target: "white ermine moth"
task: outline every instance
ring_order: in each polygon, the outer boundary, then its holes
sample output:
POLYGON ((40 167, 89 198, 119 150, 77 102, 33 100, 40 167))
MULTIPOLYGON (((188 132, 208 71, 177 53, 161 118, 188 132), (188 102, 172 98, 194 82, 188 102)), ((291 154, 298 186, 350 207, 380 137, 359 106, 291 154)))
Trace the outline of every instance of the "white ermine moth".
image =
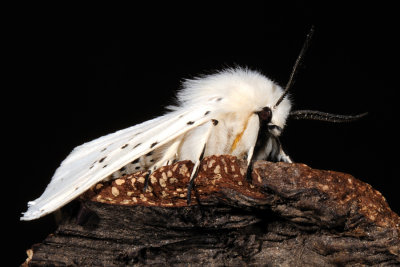
POLYGON ((41 196, 37 199, 28 203, 29 207, 20 220, 33 220, 57 210, 83 193, 95 184, 110 177, 114 178, 140 170, 148 170, 149 174, 158 168, 179 160, 191 160, 195 164, 190 180, 188 194, 190 200, 190 189, 200 162, 204 156, 219 154, 229 154, 247 160, 248 164, 257 159, 291 162, 289 156, 285 154, 279 141, 279 137, 289 116, 298 119, 314 119, 339 122, 353 120, 365 115, 349 116, 337 115, 307 110, 291 112, 291 102, 286 95, 293 82, 293 76, 310 40, 313 30, 311 30, 295 64, 287 86, 284 90, 278 85, 258 72, 239 67, 226 69, 214 74, 184 81, 182 90, 177 93, 177 106, 170 106, 169 111, 164 115, 120 131, 104 136, 75 148, 56 171, 51 181, 41 196))

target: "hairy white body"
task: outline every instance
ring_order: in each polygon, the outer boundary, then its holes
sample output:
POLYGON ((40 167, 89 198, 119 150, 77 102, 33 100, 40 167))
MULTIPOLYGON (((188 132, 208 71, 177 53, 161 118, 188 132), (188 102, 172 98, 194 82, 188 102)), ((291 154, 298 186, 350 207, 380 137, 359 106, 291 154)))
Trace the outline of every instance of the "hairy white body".
MULTIPOLYGON (((192 109, 196 107, 200 108, 209 105, 212 110, 209 115, 211 119, 217 120, 218 124, 212 131, 205 150, 205 155, 226 154, 230 154, 242 158, 246 155, 250 147, 254 145, 258 132, 258 116, 254 113, 267 106, 272 107, 283 93, 283 89, 267 78, 257 72, 239 68, 237 69, 229 69, 217 74, 194 80, 189 80, 184 83, 184 89, 178 95, 180 105, 174 108, 175 110, 184 109, 192 109), (231 148, 238 134, 242 134, 235 149, 231 148)), ((193 154, 193 148, 199 145, 199 139, 197 135, 201 135, 202 127, 208 127, 205 125, 186 133, 180 153, 179 160, 189 159, 195 162, 197 158, 193 154)), ((286 98, 278 108, 274 111, 271 123, 283 128, 291 106, 290 101, 286 98)))
POLYGON ((178 160, 192 160, 195 164, 191 179, 192 179, 203 156, 219 154, 229 154, 250 161, 252 158, 290 161, 283 151, 277 139, 284 127, 291 108, 291 102, 286 96, 278 106, 274 106, 283 93, 283 89, 269 79, 257 72, 241 68, 223 70, 215 74, 185 81, 182 89, 178 94, 178 102, 176 106, 169 107, 170 111, 165 115, 129 128, 104 136, 75 148, 56 171, 50 183, 43 194, 37 199, 28 203, 29 207, 21 219, 30 220, 41 217, 58 209, 77 197, 95 184, 111 176, 115 178, 121 175, 144 169, 151 171, 178 160))

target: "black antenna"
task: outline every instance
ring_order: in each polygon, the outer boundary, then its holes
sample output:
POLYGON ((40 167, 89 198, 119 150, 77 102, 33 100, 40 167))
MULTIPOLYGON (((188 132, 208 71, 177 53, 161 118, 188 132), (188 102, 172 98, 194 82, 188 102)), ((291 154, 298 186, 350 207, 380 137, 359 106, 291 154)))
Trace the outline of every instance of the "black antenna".
POLYGON ((310 44, 314 30, 314 26, 312 26, 307 36, 299 55, 296 60, 294 65, 288 82, 286 85, 284 92, 277 102, 275 104, 272 109, 274 109, 281 103, 288 93, 289 89, 291 88, 294 83, 294 79, 298 69, 299 64, 301 63, 302 59, 310 44))
POLYGON ((338 123, 349 122, 357 120, 367 115, 369 113, 364 113, 356 115, 344 115, 332 114, 318 111, 310 110, 297 110, 299 111, 294 111, 289 114, 290 118, 295 119, 320 120, 319 121, 333 122, 338 123))

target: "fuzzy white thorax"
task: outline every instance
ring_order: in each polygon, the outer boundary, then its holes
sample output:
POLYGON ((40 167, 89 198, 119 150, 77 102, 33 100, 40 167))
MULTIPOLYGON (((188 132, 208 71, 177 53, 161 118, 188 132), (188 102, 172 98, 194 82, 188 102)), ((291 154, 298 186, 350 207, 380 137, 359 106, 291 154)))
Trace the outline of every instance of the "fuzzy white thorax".
MULTIPOLYGON (((272 108, 283 93, 283 89, 278 85, 267 77, 256 71, 245 68, 238 67, 236 68, 230 68, 220 71, 215 74, 200 77, 193 79, 188 79, 184 81, 182 90, 178 92, 177 96, 178 100, 178 107, 169 107, 174 109, 178 108, 191 108, 209 103, 211 98, 217 100, 222 97, 221 104, 218 108, 220 113, 236 113, 236 116, 240 116, 245 117, 249 114, 258 111, 267 106, 272 108)), ((287 95, 282 102, 273 112, 272 123, 283 129, 291 108, 291 104, 287 95)))
MULTIPOLYGON (((231 154, 241 158, 245 156, 253 142, 254 136, 257 137, 259 126, 256 122, 250 122, 256 118, 251 118, 252 115, 266 107, 272 108, 283 93, 283 89, 271 80, 258 72, 250 70, 246 68, 230 68, 214 74, 193 79, 187 80, 183 83, 183 88, 178 94, 178 107, 172 107, 173 110, 182 109, 194 109, 198 106, 203 106, 212 105, 217 106, 211 115, 211 117, 219 122, 212 132, 207 142, 205 156, 219 154, 231 154), (231 148, 239 135, 241 135, 240 139, 234 149, 231 148)), ((197 128, 187 133, 182 142, 178 156, 179 160, 189 159, 195 161, 196 152, 193 148, 197 146, 199 138, 203 135, 205 125, 197 128)), ((278 126, 283 129, 291 107, 290 100, 286 97, 276 109, 272 110, 272 116, 271 123, 278 126)))

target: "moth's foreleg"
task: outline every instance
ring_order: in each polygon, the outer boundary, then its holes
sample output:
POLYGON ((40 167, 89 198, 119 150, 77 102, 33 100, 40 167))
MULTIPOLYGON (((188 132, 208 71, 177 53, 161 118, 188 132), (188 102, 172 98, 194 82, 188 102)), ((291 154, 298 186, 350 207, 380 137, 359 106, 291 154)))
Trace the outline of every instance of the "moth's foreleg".
POLYGON ((188 187, 187 198, 187 204, 190 204, 191 200, 191 191, 193 187, 194 183, 194 179, 195 179, 198 173, 201 161, 202 161, 206 149, 206 145, 211 133, 213 127, 217 125, 219 121, 215 120, 213 120, 208 123, 205 124, 201 127, 205 127, 201 130, 204 132, 200 135, 202 136, 199 141, 198 139, 198 143, 197 145, 193 147, 193 149, 197 156, 192 172, 190 178, 188 187))
POLYGON ((272 149, 271 155, 273 155, 273 161, 282 162, 292 163, 292 161, 288 155, 283 151, 282 145, 278 137, 272 137, 271 140, 273 144, 272 149))
POLYGON ((265 146, 265 147, 259 155, 258 159, 262 159, 274 162, 283 162, 292 163, 292 161, 288 155, 287 156, 282 147, 281 143, 278 137, 276 136, 271 135, 268 140, 265 146))
POLYGON ((281 146, 279 153, 277 157, 277 160, 281 162, 293 163, 289 156, 287 155, 286 154, 283 150, 281 146))

